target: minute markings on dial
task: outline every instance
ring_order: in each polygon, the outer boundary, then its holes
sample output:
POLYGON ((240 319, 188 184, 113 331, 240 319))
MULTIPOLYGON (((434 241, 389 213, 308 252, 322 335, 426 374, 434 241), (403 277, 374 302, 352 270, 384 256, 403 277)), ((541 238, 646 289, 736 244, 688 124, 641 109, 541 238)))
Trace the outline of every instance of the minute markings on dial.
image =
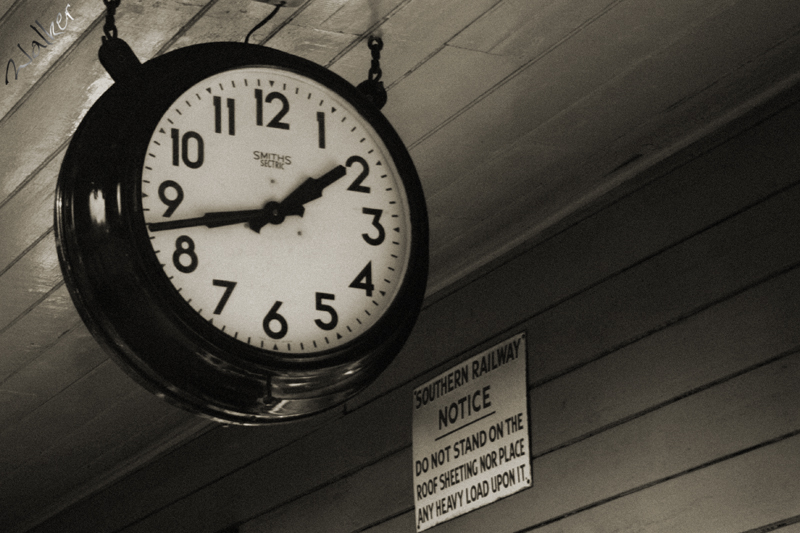
MULTIPOLYGON (((184 178, 182 174, 162 174, 163 170, 169 170, 169 141, 165 142, 158 136, 167 147, 167 151, 153 152, 160 160, 153 160, 158 166, 153 167, 158 178, 153 179, 154 184, 143 190, 142 201, 150 208, 151 214, 144 216, 154 221, 147 224, 152 233, 151 238, 155 235, 157 239, 165 238, 158 231, 166 228, 158 226, 163 222, 176 222, 182 225, 185 221, 190 220, 191 215, 199 214, 204 216, 194 218, 199 219, 204 218, 206 214, 215 214, 220 212, 212 210, 216 206, 218 207, 224 205, 215 201, 206 201, 201 188, 205 186, 203 180, 213 180, 220 182, 213 175, 212 171, 218 163, 213 160, 213 154, 219 153, 210 150, 218 150, 222 138, 212 142, 206 135, 214 130, 215 126, 212 103, 212 95, 223 89, 229 91, 220 99, 221 118, 219 122, 221 131, 217 133, 227 133, 228 121, 226 99, 230 97, 236 100, 236 111, 245 114, 244 118, 236 115, 238 131, 239 122, 242 118, 242 138, 247 135, 248 128, 254 126, 254 121, 247 116, 248 109, 252 111, 255 107, 252 103, 252 95, 256 86, 265 86, 267 81, 272 81, 264 90, 264 97, 272 90, 278 90, 282 85, 293 107, 292 113, 282 120, 292 125, 292 134, 279 137, 279 132, 274 132, 275 146, 279 146, 290 141, 278 139, 291 139, 295 143, 299 132, 307 131, 310 142, 316 145, 319 138, 316 134, 321 120, 317 111, 326 113, 327 123, 322 126, 328 128, 327 134, 329 143, 334 139, 341 144, 333 149, 329 146, 328 152, 317 152, 313 157, 322 161, 334 154, 341 154, 342 146, 348 143, 351 147, 352 153, 357 154, 369 161, 369 165, 376 167, 380 170, 384 168, 381 161, 376 162, 376 158, 386 157, 387 152, 375 149, 373 144, 374 134, 369 128, 364 128, 359 120, 347 120, 351 119, 358 119, 347 106, 345 101, 344 109, 339 108, 339 104, 328 98, 319 99, 320 92, 315 90, 308 92, 305 85, 290 82, 283 84, 280 78, 269 80, 259 79, 256 75, 249 78, 255 82, 252 88, 245 89, 250 86, 246 78, 236 78, 240 83, 236 84, 229 78, 224 80, 224 85, 220 87, 217 83, 218 79, 209 80, 211 85, 208 98, 201 98, 195 91, 187 94, 194 94, 201 101, 205 101, 196 106, 185 100, 179 100, 180 110, 173 109, 172 118, 176 123, 175 127, 180 129, 181 141, 184 134, 193 129, 205 138, 206 146, 206 165, 201 172, 186 174, 184 178), (167 206, 162 206, 159 202, 159 197, 155 195, 155 191, 165 179, 171 179, 181 184, 186 194, 186 200, 176 213, 184 222, 165 219, 162 215, 167 206), (210 118, 202 125, 198 125, 199 118, 202 111, 197 110, 211 109, 210 118), (342 111, 338 116, 341 122, 350 122, 348 126, 343 125, 339 126, 339 122, 332 119, 334 112, 342 111), (312 101, 305 105, 305 99, 301 95, 307 93, 307 98, 312 101), (359 125, 352 130, 354 122, 359 125), (207 207, 203 211, 203 202, 207 207), (240 107, 240 98, 243 103, 240 107), (200 180, 195 180, 196 175, 200 180), (304 115, 304 109, 308 114, 304 115), (273 89, 268 88, 273 85, 273 89), (367 133, 367 138, 363 135, 367 133), (375 154, 376 150, 380 154, 375 154)), ((293 330, 283 339, 272 343, 268 337, 263 332, 259 335, 257 331, 251 331, 250 327, 241 327, 235 312, 240 308, 231 301, 228 306, 232 314, 227 313, 228 309, 219 317, 215 317, 214 327, 228 336, 239 339, 241 343, 246 341, 255 348, 270 349, 270 343, 275 351, 284 352, 304 353, 325 350, 358 337, 359 332, 371 326, 375 319, 374 315, 380 315, 378 310, 392 302, 386 298, 393 298, 395 288, 390 289, 388 283, 395 284, 399 278, 394 278, 404 269, 402 257, 405 251, 397 252, 392 259, 388 254, 389 250, 398 250, 398 247, 385 248, 386 242, 381 252, 377 250, 371 255, 375 277, 374 298, 365 298, 363 303, 347 302, 355 298, 342 296, 340 323, 334 331, 329 332, 327 337, 319 336, 315 341, 313 335, 308 337, 307 326, 298 327, 298 324, 304 320, 312 320, 318 318, 325 323, 330 323, 331 319, 325 314, 315 314, 313 303, 306 311, 300 304, 300 311, 294 310, 290 312, 289 305, 295 305, 299 300, 276 291, 274 296, 268 296, 270 306, 277 300, 284 301, 286 305, 280 311, 288 321, 293 330), (381 269, 390 280, 380 276, 381 269), (364 308, 368 306, 371 301, 373 307, 364 308), (302 319, 303 316, 311 318, 302 319)), ((309 224, 316 224, 317 213, 325 213, 328 208, 328 204, 334 204, 334 210, 338 209, 342 215, 348 212, 345 208, 351 212, 356 211, 360 214, 364 204, 370 208, 383 210, 383 217, 380 221, 388 234, 396 225, 395 219, 404 217, 404 209, 390 206, 404 203, 398 200, 398 187, 378 187, 377 178, 383 178, 392 177, 390 181, 394 183, 395 176, 374 172, 363 181, 362 187, 371 186, 373 196, 365 195, 360 198, 364 203, 360 202, 357 194, 355 195, 345 192, 362 170, 358 164, 347 171, 347 176, 341 185, 336 187, 335 193, 330 194, 335 200, 326 204, 324 198, 321 205, 325 204, 324 209, 315 208, 315 216, 313 220, 310 216, 311 210, 304 221, 297 221, 302 223, 302 236, 300 231, 296 232, 292 228, 291 235, 296 234, 306 239, 306 235, 313 235, 315 231, 309 224), (343 201, 341 208, 335 206, 337 197, 343 201), (391 225, 386 222, 390 216, 393 220, 391 225)), ((199 304, 210 311, 218 305, 224 291, 224 287, 220 287, 209 307, 206 298, 200 298, 194 287, 197 283, 198 278, 196 273, 194 278, 181 278, 182 274, 177 273, 173 283, 176 287, 180 279, 186 279, 189 284, 182 291, 183 297, 196 296, 195 303, 191 306, 196 308, 199 304)), ((365 219, 357 222, 354 218, 352 222, 356 226, 341 226, 354 228, 356 237, 361 241, 361 234, 366 233, 374 239, 380 232, 379 228, 370 224, 371 216, 363 215, 365 219)), ((217 238, 211 235, 234 235, 233 233, 219 232, 205 232, 195 233, 187 229, 185 234, 195 239, 198 244, 204 241, 215 246, 219 246, 218 250, 214 250, 213 255, 224 249, 222 241, 207 240, 217 238)), ((264 188, 251 198, 256 198, 260 195, 266 193, 264 200, 269 199, 272 195, 271 190, 278 194, 272 197, 275 202, 281 197, 288 198, 284 184, 283 188, 264 188)), ((264 125, 274 117, 275 112, 279 107, 277 100, 273 106, 268 108, 268 104, 264 104, 264 125)), ((189 161, 195 163, 198 159, 196 141, 189 139, 189 161)), ((320 284, 318 290, 337 293, 338 289, 330 283, 334 281, 331 277, 325 284, 320 284)), ((164 253, 172 255, 175 251, 171 241, 180 234, 166 234, 166 238, 170 246, 165 247, 164 253)), ((231 270, 216 270, 212 276, 221 276, 227 279, 236 279, 231 270), (228 272, 230 277, 226 277, 222 272, 228 272)), ((293 163, 297 161, 311 169, 320 164, 319 162, 310 163, 298 157, 293 163)), ((167 199, 176 199, 176 189, 165 189, 167 199)), ((271 153, 291 153, 286 149, 276 148, 268 145, 271 153)), ((173 262, 169 259, 165 268, 167 274, 173 271, 173 262)), ((226 206, 229 210, 231 206, 235 208, 238 201, 232 197, 226 206)), ((198 248, 201 263, 204 259, 203 250, 208 254, 209 248, 207 247, 202 249, 198 248)), ((247 210, 263 215, 264 207, 257 209, 247 210)), ((276 320, 272 325, 273 332, 279 331, 279 325, 276 320)), ((189 264, 188 252, 183 256, 184 266, 189 264)), ((245 198, 243 206, 252 206, 250 198, 245 198)), ((325 301, 338 308, 340 302, 338 298, 335 302, 325 301)), ((165 134, 169 140, 169 126, 166 131, 161 129, 160 133, 165 134)), ((345 287, 353 278, 349 276, 343 284, 345 287)), ((301 198, 298 204, 301 208, 306 201, 301 198)), ((400 222, 404 234, 406 229, 405 222, 400 222)), ((165 243, 156 239, 152 244, 156 245, 165 243)), ((216 262, 216 258, 210 257, 209 260, 212 265, 216 262)), ((361 279, 360 284, 367 285, 367 279, 361 279)), ((284 174, 272 172, 277 177, 283 177, 284 174)), ((244 284, 248 281, 245 277, 239 278, 244 284)), ((179 154, 183 163, 183 149, 179 154)), ((364 265, 368 259, 364 256, 364 262, 359 267, 364 265)), ((360 294, 365 295, 366 290, 362 289, 360 294)), ((295 188, 303 182, 297 181, 295 188)), ((163 117, 165 127, 167 117, 163 117)), ((270 233, 270 235, 282 235, 277 233, 270 233)), ((287 175, 288 179, 297 179, 287 175)), ((267 149, 261 148, 265 154, 267 149)), ((250 171, 242 167, 246 173, 250 171)), ((317 233, 317 235, 325 235, 325 233, 317 233)), ((240 139, 236 144, 242 144, 240 139)), ((345 159, 350 154, 344 154, 345 159)), ((385 180, 381 184, 388 184, 385 180)), ((159 145, 153 142, 154 147, 159 145)), ((286 169, 297 168, 293 166, 286 169)), ((358 267, 353 273, 358 272, 358 267)), ((214 181, 206 181, 210 184, 214 181)), ((389 167, 394 170, 390 163, 389 167)))

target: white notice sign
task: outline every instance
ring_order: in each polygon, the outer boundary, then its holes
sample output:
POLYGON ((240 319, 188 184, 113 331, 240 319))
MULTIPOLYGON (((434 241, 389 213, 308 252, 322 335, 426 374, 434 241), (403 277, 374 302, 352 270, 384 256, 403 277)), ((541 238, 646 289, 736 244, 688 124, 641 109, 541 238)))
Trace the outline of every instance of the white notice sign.
POLYGON ((414 390, 413 397, 413 447, 415 516, 417 531, 422 531, 531 486, 532 478, 530 467, 526 345, 525 334, 521 333, 459 364, 414 390))

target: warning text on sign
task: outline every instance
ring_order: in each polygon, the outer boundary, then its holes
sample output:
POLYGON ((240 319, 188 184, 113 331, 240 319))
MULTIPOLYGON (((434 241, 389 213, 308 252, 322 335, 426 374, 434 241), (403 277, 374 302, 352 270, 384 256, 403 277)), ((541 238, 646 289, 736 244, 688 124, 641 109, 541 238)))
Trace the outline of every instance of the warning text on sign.
POLYGON ((415 516, 418 532, 531 486, 532 480, 530 468, 525 335, 519 334, 440 375, 414 390, 413 441, 415 516))

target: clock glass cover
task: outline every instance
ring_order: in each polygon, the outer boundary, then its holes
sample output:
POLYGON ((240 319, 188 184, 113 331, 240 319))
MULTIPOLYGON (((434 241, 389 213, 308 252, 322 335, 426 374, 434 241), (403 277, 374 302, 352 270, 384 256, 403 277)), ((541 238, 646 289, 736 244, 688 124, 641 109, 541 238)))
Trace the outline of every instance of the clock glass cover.
POLYGON ((373 326, 391 305, 406 274, 411 246, 411 224, 405 188, 387 148, 370 124, 346 101, 322 84, 283 68, 260 66, 231 69, 214 75, 191 87, 169 107, 150 137, 141 177, 141 208, 154 258, 184 305, 189 306, 197 316, 231 338, 255 348, 295 356, 314 355, 347 345, 373 326))

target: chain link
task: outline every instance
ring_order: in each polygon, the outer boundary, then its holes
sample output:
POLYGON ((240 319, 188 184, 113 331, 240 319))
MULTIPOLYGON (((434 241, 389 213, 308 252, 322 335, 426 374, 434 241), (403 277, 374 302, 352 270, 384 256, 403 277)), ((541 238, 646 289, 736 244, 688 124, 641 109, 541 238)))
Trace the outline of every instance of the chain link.
POLYGON ((104 43, 108 40, 117 38, 117 30, 114 17, 115 15, 116 9, 120 4, 120 0, 102 0, 107 9, 106 20, 103 28, 105 36, 102 39, 104 43))
POLYGON ((382 75, 380 64, 380 53, 383 47, 383 40, 379 37, 370 36, 368 40, 368 46, 371 51, 372 58, 371 67, 368 74, 368 78, 356 87, 379 109, 384 106, 387 100, 387 94, 383 82, 379 81, 382 75))
POLYGON ((380 66, 380 53, 383 47, 383 42, 380 37, 370 36, 368 40, 368 46, 371 51, 372 56, 371 67, 369 71, 369 80, 374 81, 380 80, 382 73, 380 66))

